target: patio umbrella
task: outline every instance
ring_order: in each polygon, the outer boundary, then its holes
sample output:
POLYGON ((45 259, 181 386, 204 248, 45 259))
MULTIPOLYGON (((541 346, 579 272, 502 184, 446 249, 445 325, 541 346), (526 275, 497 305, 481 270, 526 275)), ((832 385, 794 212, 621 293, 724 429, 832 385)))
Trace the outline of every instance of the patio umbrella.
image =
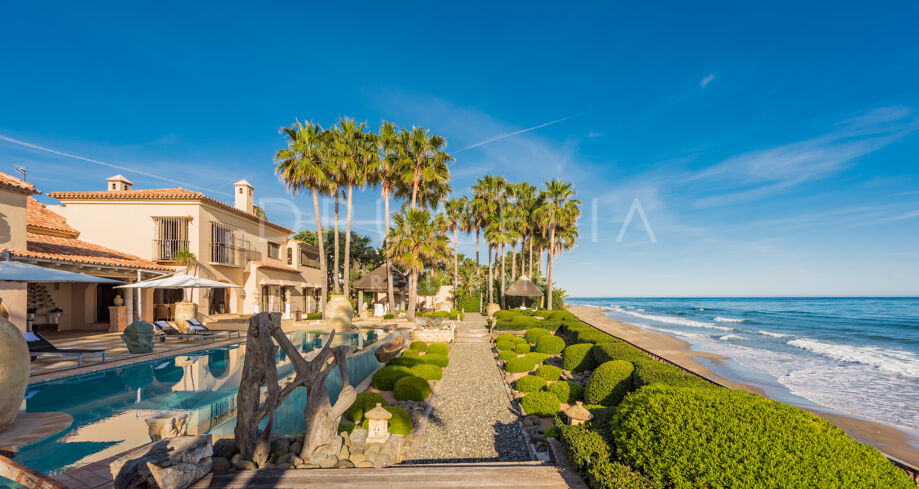
POLYGON ((177 275, 169 277, 149 280, 140 282, 118 286, 114 288, 132 288, 136 289, 157 288, 174 288, 178 289, 187 288, 243 288, 240 286, 216 281, 193 276, 183 275, 177 275))
POLYGON ((505 295, 529 297, 535 297, 542 296, 543 292, 525 276, 521 276, 514 284, 505 291, 505 295))
POLYGON ((74 283, 119 283, 118 281, 86 274, 53 269, 31 264, 11 260, 11 254, 8 250, 0 254, 0 281, 9 282, 22 282, 45 283, 57 282, 74 283))

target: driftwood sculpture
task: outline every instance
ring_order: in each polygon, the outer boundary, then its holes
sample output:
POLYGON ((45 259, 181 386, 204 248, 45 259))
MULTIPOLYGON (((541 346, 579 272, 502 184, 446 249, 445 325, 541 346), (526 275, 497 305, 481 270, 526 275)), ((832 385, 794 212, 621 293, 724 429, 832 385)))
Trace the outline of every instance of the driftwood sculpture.
MULTIPOLYGON (((325 345, 312 360, 306 361, 281 328, 279 313, 259 313, 250 318, 242 377, 237 397, 237 424, 235 430, 236 441, 242 457, 261 466, 265 464, 270 454, 270 443, 275 409, 292 393, 299 387, 307 388, 307 403, 304 414, 306 425, 301 457, 307 461, 313 453, 339 454, 341 440, 337 432, 339 418, 356 399, 356 393, 350 384, 347 369, 346 358, 349 346, 330 347, 336 333, 333 328, 325 345), (277 347, 275 341, 284 350, 296 372, 294 379, 282 388, 278 383, 276 363, 277 347), (334 405, 331 404, 325 383, 328 376, 337 365, 340 372, 343 388, 334 405), (258 426, 267 415, 268 420, 264 430, 259 431, 258 426), (267 396, 262 403, 261 388, 267 384, 267 396)), ((332 324, 336 327, 347 327, 347 324, 332 324)))

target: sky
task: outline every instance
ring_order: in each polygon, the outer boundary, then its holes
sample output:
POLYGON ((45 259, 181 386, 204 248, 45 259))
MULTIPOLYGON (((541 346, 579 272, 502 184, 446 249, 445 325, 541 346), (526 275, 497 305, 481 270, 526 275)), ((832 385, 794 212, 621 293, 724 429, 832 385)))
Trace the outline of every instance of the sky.
MULTIPOLYGON (((558 285, 577 297, 810 296, 919 296, 919 68, 918 3, 905 2, 731 2, 529 3, 352 2, 292 3, 214 2, 100 3, 17 2, 4 6, 0 27, 0 170, 14 175, 17 166, 28 167, 28 180, 43 191, 104 190, 105 178, 121 172, 139 188, 185 187, 231 203, 232 182, 247 178, 271 220, 298 229, 315 227, 309 195, 289 196, 274 174, 272 156, 285 145, 278 128, 303 119, 329 126, 349 116, 377 128, 383 119, 404 127, 421 126, 447 138, 455 194, 461 195, 485 173, 540 185, 555 177, 573 183, 583 204, 578 246, 558 258, 554 274, 558 285)), ((381 238, 379 190, 367 189, 355 196, 355 231, 381 238)), ((459 251, 474 255, 474 237, 464 236, 459 251)))

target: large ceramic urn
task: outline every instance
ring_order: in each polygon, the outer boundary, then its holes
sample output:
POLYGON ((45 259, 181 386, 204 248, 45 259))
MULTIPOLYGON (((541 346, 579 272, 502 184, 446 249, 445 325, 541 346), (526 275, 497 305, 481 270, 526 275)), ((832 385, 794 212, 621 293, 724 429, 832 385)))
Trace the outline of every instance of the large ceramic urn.
POLYGON ((494 303, 489 303, 486 307, 486 312, 487 316, 489 319, 493 318, 495 312, 499 311, 500 310, 500 306, 498 304, 494 303))
POLYGON ((190 302, 178 302, 174 304, 175 309, 174 312, 174 320, 177 327, 182 331, 187 331, 187 320, 190 319, 196 318, 197 304, 190 302))
POLYGON ((30 374, 30 358, 28 346, 19 329, 7 320, 0 318, 0 434, 8 429, 16 417, 23 401, 30 374))
POLYGON ((324 310, 323 317, 329 324, 338 329, 347 328, 351 326, 353 318, 353 306, 346 296, 342 295, 332 295, 328 301, 324 310))

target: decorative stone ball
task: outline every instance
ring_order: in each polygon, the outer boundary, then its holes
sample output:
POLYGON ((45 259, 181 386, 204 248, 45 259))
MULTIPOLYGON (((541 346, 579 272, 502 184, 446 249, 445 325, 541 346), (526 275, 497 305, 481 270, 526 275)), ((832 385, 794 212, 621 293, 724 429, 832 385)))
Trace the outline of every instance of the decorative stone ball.
POLYGON ((30 374, 30 358, 28 346, 19 329, 14 325, 5 319, 0 318, 0 434, 8 429, 16 417, 24 397, 30 374))
POLYGON ((323 315, 323 319, 339 327, 350 327, 353 319, 353 306, 346 296, 342 295, 332 295, 326 305, 323 315))

